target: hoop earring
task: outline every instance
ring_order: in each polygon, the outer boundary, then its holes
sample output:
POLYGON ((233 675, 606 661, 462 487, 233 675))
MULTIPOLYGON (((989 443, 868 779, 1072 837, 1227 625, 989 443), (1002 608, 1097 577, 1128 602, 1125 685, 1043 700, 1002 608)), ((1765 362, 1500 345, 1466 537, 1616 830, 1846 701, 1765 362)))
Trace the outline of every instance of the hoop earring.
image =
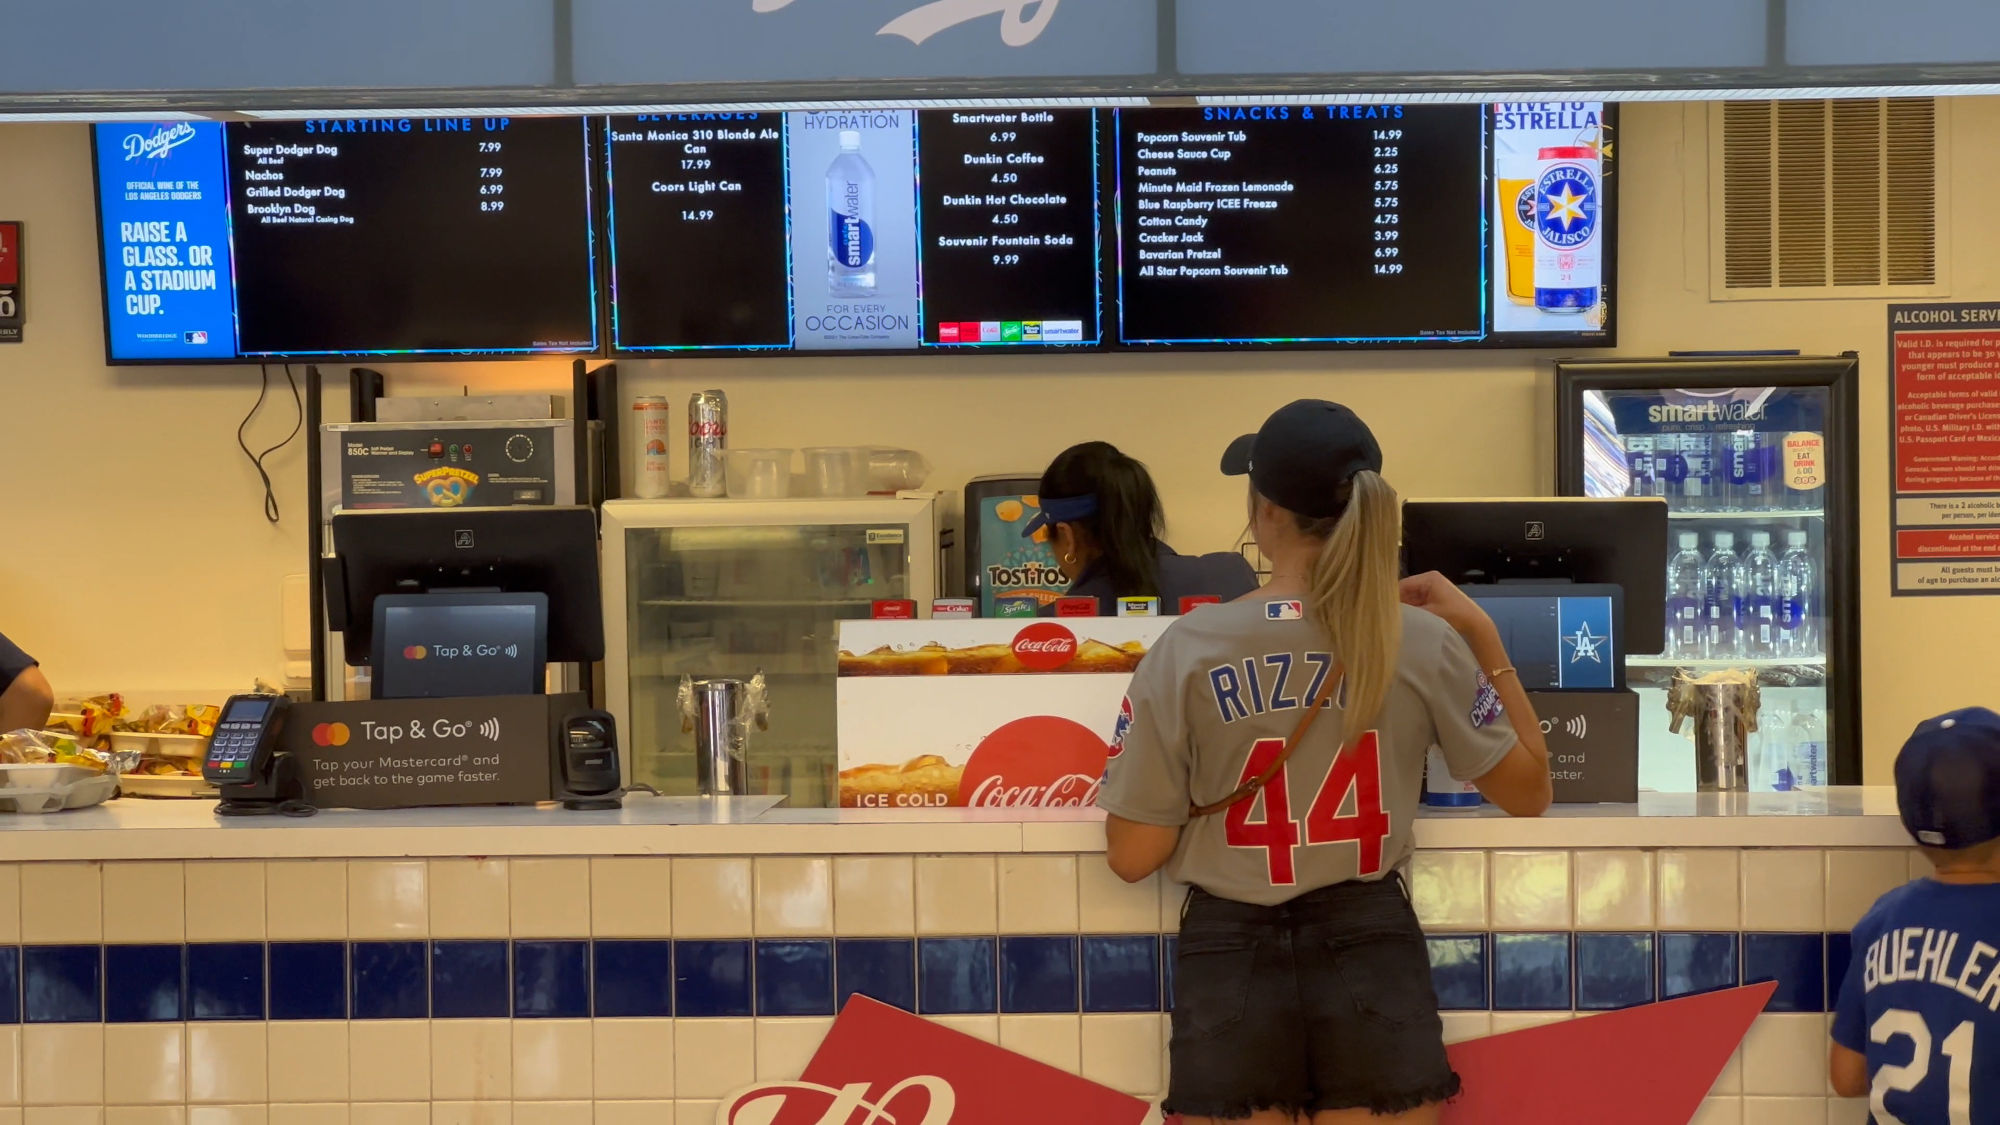
POLYGON ((1072 565, 1076 564, 1076 556, 1073 551, 1062 555, 1061 559, 1065 564, 1072 565))

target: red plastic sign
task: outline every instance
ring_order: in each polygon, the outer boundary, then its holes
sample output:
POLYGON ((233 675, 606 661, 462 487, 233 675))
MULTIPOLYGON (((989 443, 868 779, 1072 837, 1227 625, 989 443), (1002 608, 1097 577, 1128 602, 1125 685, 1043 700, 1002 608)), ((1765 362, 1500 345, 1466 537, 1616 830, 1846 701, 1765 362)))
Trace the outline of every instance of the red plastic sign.
POLYGON ((1042 715, 1025 717, 1005 723, 984 738, 968 758, 957 789, 962 803, 970 807, 1080 807, 1094 805, 1110 750, 1102 739, 1089 728, 1068 718, 1042 715))

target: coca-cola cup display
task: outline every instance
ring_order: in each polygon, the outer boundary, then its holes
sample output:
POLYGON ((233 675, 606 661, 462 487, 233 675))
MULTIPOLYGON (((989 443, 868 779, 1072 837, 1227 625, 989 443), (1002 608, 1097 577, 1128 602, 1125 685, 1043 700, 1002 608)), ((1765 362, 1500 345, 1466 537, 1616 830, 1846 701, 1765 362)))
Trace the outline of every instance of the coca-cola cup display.
POLYGON ((1074 808, 1095 805, 1107 757, 1126 723, 1120 712, 1132 672, 1171 618, 960 619, 841 622, 838 690, 839 802, 846 807, 885 808, 965 807, 1074 808))

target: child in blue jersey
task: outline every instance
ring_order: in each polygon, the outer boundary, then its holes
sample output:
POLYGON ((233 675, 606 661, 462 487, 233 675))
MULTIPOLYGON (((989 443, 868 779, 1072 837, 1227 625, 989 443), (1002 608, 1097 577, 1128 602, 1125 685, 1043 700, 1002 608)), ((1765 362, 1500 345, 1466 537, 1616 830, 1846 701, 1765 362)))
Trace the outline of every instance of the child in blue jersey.
POLYGON ((1935 867, 1935 874, 1884 894, 1852 932, 1853 954, 1837 1003, 1829 1065, 1832 1086, 1843 1097, 1869 1096, 1875 1125, 1982 1125, 2000 1121, 2000 713, 1971 707, 1921 723, 1900 751, 1894 769, 1901 820, 1935 867))

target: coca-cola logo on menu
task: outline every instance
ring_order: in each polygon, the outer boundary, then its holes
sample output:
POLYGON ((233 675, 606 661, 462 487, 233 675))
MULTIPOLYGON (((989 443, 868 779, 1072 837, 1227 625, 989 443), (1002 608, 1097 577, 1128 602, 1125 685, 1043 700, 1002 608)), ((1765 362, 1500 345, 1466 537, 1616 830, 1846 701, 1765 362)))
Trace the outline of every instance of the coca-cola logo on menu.
POLYGON ((870 1100, 870 1082, 853 1082, 837 1087, 803 1081, 767 1083, 741 1092, 719 1104, 715 1125, 778 1125, 781 1120, 806 1125, 867 1125, 879 1121, 908 1125, 949 1125, 956 1107, 956 1094, 949 1082, 937 1076, 918 1074, 891 1085, 878 1100, 870 1100), (922 1095, 922 1116, 911 1112, 922 1095))
POLYGON ((1025 627, 1015 636, 1012 647, 1016 658, 1024 668, 1034 671, 1052 671, 1069 663, 1076 655, 1079 644, 1070 629, 1054 621, 1040 621, 1025 627))
POLYGON ((962 804, 972 807, 1080 807, 1096 804, 1109 749, 1103 738, 1089 727, 1064 717, 1041 715, 1021 718, 1005 723, 982 739, 969 757, 958 784, 962 804))

